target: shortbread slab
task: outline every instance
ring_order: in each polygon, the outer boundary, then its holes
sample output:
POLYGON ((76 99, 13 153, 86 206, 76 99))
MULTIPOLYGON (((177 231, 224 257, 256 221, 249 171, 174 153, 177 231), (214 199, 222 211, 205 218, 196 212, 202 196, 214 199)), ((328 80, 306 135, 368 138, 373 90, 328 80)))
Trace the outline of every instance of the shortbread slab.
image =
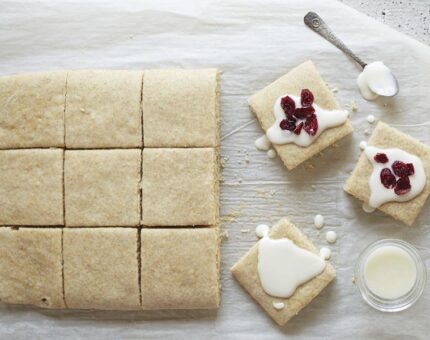
POLYGON ((21 150, 0 150, 0 225, 31 225, 38 226, 61 225, 64 223, 63 214, 63 150, 57 149, 25 149, 21 150))
POLYGON ((219 145, 219 106, 218 102, 219 92, 218 81, 220 72, 216 69, 199 69, 193 70, 172 69, 168 70, 149 70, 144 72, 142 103, 144 127, 144 147, 213 147, 219 145))
MULTIPOLYGON (((301 89, 309 89, 313 94, 317 105, 324 109, 331 110, 339 109, 339 106, 334 96, 324 81, 321 77, 312 61, 306 61, 252 96, 249 100, 250 109, 256 116, 261 126, 265 132, 272 126, 275 121, 273 109, 276 99, 283 95, 288 94, 300 96, 301 89)), ((321 134, 310 146, 304 147, 298 146, 293 143, 273 146, 288 169, 291 170, 354 131, 348 119, 343 125, 328 129, 321 134)))
POLYGON ((65 197, 66 227, 89 226, 138 226, 140 217, 140 199, 139 192, 141 150, 133 149, 127 149, 121 150, 65 150, 65 197))
POLYGON ((64 258, 64 282, 65 300, 68 308, 83 309, 128 310, 140 309, 140 300, 138 272, 138 252, 137 248, 138 230, 134 228, 89 228, 69 229, 65 228, 63 244, 64 258))
MULTIPOLYGON (((423 191, 418 196, 411 200, 406 202, 389 202, 382 205, 378 209, 398 220, 408 225, 412 225, 422 209, 430 193, 430 148, 411 137, 388 125, 379 121, 376 127, 368 142, 368 146, 373 146, 381 148, 398 148, 417 156, 421 159, 427 178, 427 183, 423 191)), ((362 153, 353 172, 344 185, 344 190, 362 201, 368 203, 370 195, 369 179, 373 170, 372 166, 364 152, 362 153)))
MULTIPOLYGON (((313 300, 336 276, 334 268, 328 263, 322 273, 314 278, 298 287, 293 295, 289 298, 279 298, 268 295, 263 289, 261 285, 257 269, 258 261, 258 242, 230 269, 235 278, 242 286, 262 307, 277 324, 282 326, 313 300), (286 306, 281 310, 276 310, 273 306, 273 302, 283 302, 286 306)), ((285 218, 273 226, 270 233, 270 237, 274 239, 287 238, 294 242, 297 246, 312 252, 318 254, 317 250, 310 240, 296 227, 285 218)))
POLYGON ((141 277, 142 305, 143 309, 214 309, 219 307, 220 296, 219 279, 219 241, 217 228, 205 228, 197 229, 179 228, 171 229, 141 229, 141 277))
POLYGON ((7 227, 0 227, 0 302, 12 304, 25 304, 38 306, 44 308, 64 308, 62 277, 62 230, 59 228, 25 228, 15 229, 7 227))
POLYGON ((218 198, 219 194, 218 183, 218 157, 217 150, 213 148, 190 148, 154 149, 148 148, 143 150, 142 169, 142 224, 146 226, 204 226, 217 225, 218 215, 218 198))
POLYGON ((2 77, 0 79, 0 149, 38 147, 60 147, 64 146, 64 109, 66 85, 66 71, 26 74, 2 77))
POLYGON ((105 148, 124 147, 129 148, 142 146, 142 132, 141 95, 143 71, 111 70, 82 70, 68 72, 65 118, 66 122, 66 147, 71 148, 105 148))

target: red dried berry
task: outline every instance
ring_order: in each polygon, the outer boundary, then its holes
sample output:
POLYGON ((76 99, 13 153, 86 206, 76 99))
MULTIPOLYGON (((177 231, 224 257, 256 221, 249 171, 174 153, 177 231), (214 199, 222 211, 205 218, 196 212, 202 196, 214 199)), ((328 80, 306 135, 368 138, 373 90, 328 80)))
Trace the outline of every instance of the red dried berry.
POLYGON ((296 119, 293 117, 287 117, 287 118, 281 121, 280 124, 280 128, 283 130, 294 131, 296 127, 296 119))
POLYGON ((385 168, 381 170, 380 174, 380 178, 381 182, 384 186, 384 187, 388 189, 393 188, 396 184, 396 179, 395 177, 389 168, 385 168))
POLYGON ((378 153, 374 156, 374 160, 378 163, 387 163, 389 160, 386 154, 384 153, 378 153))
POLYGON ((302 122, 298 125, 297 125, 293 132, 294 132, 294 134, 298 135, 300 134, 302 129, 304 125, 304 123, 302 122))
POLYGON ((409 169, 407 165, 404 162, 400 161, 395 161, 392 165, 392 169, 394 173, 395 174, 400 177, 405 177, 409 176, 409 169))
POLYGON ((303 89, 301 92, 301 106, 304 108, 309 107, 313 104, 314 100, 314 97, 312 93, 309 89, 303 89))
POLYGON ((295 110, 295 102, 291 97, 287 96, 281 99, 281 101, 280 105, 287 117, 293 115, 295 110))
POLYGON ((408 169, 408 175, 410 176, 414 175, 415 171, 414 170, 414 165, 411 163, 407 163, 406 165, 408 169))
POLYGON ((296 108, 294 112, 294 116, 299 119, 304 119, 308 117, 315 112, 315 109, 311 106, 309 107, 296 108))
POLYGON ((402 177, 398 179, 394 189, 394 192, 398 195, 403 195, 407 193, 411 190, 411 186, 410 181, 408 177, 402 177))
POLYGON ((306 120, 304 126, 304 130, 311 136, 315 136, 318 130, 318 123, 317 116, 313 113, 306 118, 306 120))

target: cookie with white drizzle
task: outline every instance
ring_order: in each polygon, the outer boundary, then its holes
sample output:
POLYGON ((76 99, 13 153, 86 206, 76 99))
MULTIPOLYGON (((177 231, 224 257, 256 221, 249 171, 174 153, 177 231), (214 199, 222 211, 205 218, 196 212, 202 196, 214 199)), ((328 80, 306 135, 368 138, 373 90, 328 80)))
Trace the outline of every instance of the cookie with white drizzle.
POLYGON ((398 220, 408 225, 412 225, 422 209, 430 193, 430 148, 409 136, 382 122, 379 122, 368 142, 368 146, 361 155, 356 166, 351 175, 347 180, 344 186, 344 190, 362 201, 367 206, 376 208, 398 220))

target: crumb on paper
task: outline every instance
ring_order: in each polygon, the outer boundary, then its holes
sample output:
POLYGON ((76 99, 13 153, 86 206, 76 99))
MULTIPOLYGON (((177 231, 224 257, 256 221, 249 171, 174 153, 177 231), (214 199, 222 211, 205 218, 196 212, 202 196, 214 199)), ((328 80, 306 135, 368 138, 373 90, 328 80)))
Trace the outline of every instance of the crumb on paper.
POLYGON ((250 231, 250 229, 241 229, 241 231, 240 229, 241 233, 249 233, 250 231))
POLYGON ((229 238, 229 234, 227 230, 223 230, 221 231, 219 236, 220 236, 221 241, 224 241, 228 239, 229 238))
POLYGON ((357 101, 353 100, 351 102, 351 110, 354 112, 358 111, 358 107, 356 102, 357 101))
POLYGON ((336 87, 334 87, 329 90, 333 93, 336 93, 340 90, 336 87))
POLYGON ((351 280, 354 285, 356 281, 356 279, 354 275, 353 275, 351 280))

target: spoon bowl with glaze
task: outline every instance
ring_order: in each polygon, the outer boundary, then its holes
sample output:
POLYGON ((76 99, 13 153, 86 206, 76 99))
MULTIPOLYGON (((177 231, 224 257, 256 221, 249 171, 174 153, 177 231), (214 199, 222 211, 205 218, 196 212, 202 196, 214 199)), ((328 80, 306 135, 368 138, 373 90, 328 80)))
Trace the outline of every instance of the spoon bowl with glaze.
POLYGON ((357 84, 364 98, 368 100, 373 100, 379 96, 390 97, 395 96, 399 91, 399 85, 397 79, 388 67, 385 66, 383 62, 379 61, 367 64, 359 57, 354 53, 339 39, 322 19, 319 15, 314 12, 308 12, 304 18, 304 23, 311 29, 348 55, 360 65, 363 69, 357 80, 357 84))

